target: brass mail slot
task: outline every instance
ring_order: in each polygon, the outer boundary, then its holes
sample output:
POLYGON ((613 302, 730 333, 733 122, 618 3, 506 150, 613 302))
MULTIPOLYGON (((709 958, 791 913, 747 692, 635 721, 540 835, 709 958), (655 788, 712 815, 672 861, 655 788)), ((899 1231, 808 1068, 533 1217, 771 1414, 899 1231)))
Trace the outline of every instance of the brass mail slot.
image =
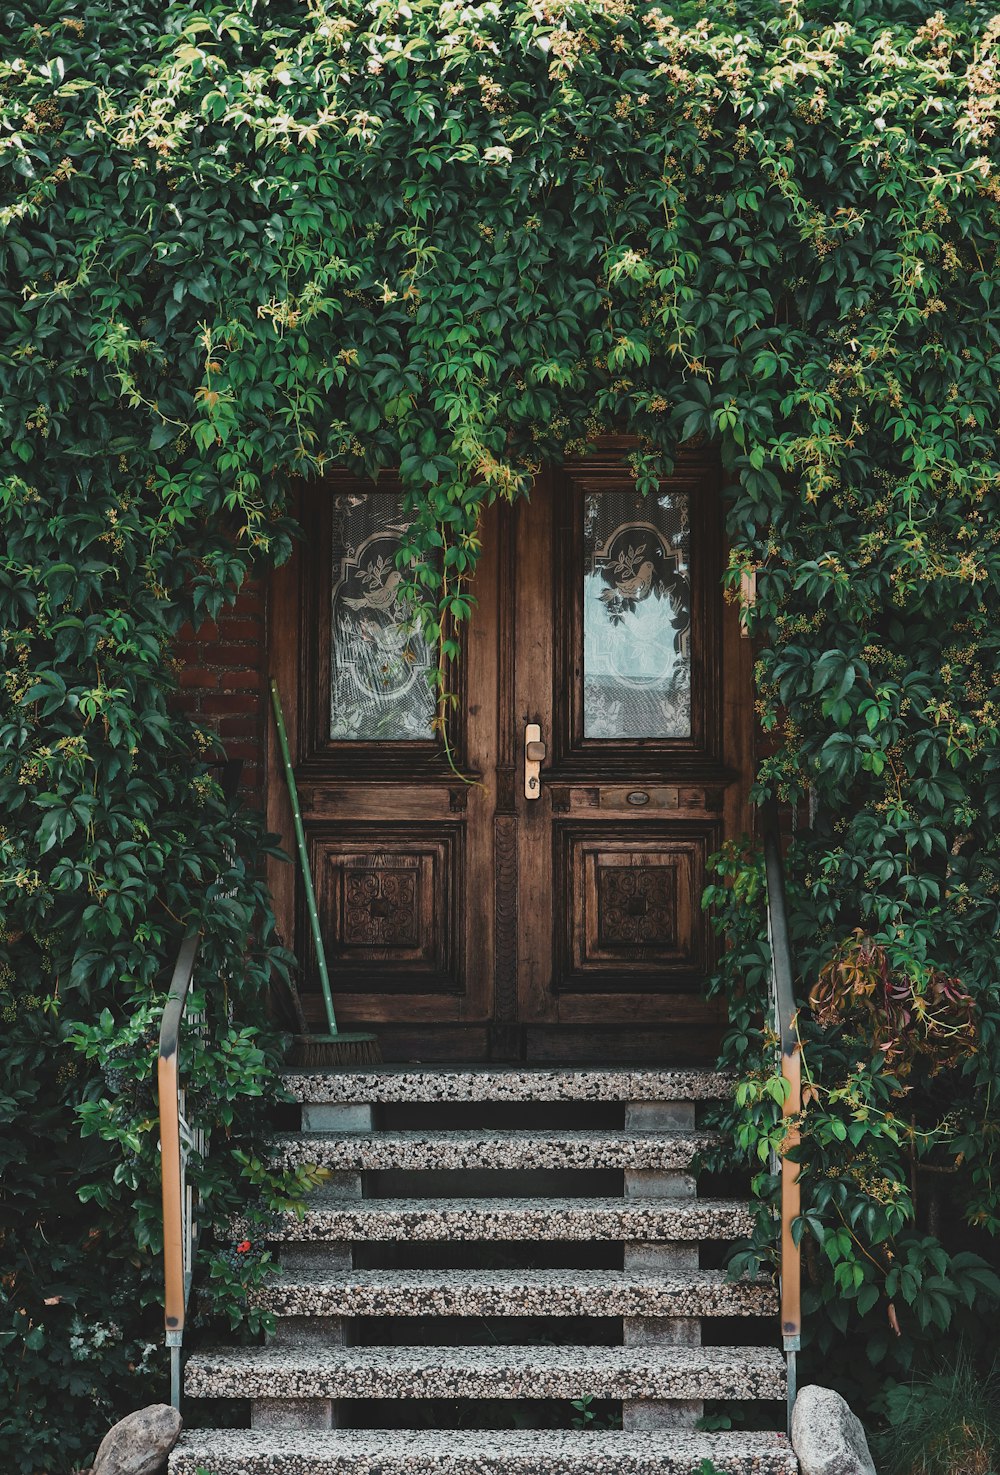
POLYGON ((644 811, 675 809, 679 808, 679 793, 677 788, 672 786, 659 786, 641 787, 634 785, 627 788, 607 788, 602 786, 600 794, 600 808, 644 811))

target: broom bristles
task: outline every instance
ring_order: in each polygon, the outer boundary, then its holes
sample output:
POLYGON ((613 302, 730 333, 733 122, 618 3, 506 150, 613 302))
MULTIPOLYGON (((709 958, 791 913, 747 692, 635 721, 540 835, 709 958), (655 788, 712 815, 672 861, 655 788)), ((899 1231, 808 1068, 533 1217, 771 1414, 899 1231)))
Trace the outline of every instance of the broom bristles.
POLYGON ((307 1035, 294 1037, 290 1057, 291 1064, 309 1069, 334 1069, 348 1067, 376 1066, 382 1063, 382 1056, 378 1041, 374 1035, 359 1033, 347 1033, 340 1035, 307 1035))

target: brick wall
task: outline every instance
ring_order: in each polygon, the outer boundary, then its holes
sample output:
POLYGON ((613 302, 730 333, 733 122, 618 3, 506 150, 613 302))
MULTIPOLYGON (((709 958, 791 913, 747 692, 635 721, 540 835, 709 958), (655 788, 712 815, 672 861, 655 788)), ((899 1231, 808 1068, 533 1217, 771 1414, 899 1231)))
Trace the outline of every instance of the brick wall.
POLYGON ((179 690, 172 703, 201 726, 218 734, 228 758, 242 760, 241 792, 245 802, 261 810, 264 805, 264 744, 267 703, 265 619, 263 584, 253 581, 243 587, 236 604, 221 614, 217 623, 206 623, 196 630, 186 626, 173 650, 180 663, 179 690))

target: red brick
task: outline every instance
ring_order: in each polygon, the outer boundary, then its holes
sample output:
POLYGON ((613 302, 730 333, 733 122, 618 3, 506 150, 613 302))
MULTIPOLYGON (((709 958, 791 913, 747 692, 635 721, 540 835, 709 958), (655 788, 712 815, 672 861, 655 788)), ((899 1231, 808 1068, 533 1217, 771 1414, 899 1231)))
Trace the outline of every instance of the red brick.
POLYGON ((227 615, 220 620, 220 629, 223 639, 227 643, 234 641, 250 641, 257 642, 261 640, 263 635, 263 622, 257 619, 241 618, 235 615, 227 615))
POLYGON ((251 693, 221 693, 212 695, 211 702, 211 707, 214 714, 221 715, 231 713, 253 713, 259 710, 259 698, 251 693))
POLYGON ((251 760, 260 758, 260 744, 250 740, 234 740, 224 739, 224 745, 228 757, 236 759, 251 760))
POLYGON ((223 690, 246 690, 259 691, 262 685, 263 679, 260 672, 249 670, 240 672, 227 669, 220 674, 221 686, 223 690))
POLYGON ((179 680, 182 688, 218 688, 220 678, 217 672, 207 670, 201 666, 197 666, 181 671, 179 680))
POLYGON ((224 737, 256 737, 262 735, 263 724, 260 718, 242 717, 227 717, 220 719, 220 734, 224 737))
POLYGON ((214 621, 206 621, 193 628, 189 627, 183 632, 184 638, 199 644, 213 643, 218 640, 218 628, 214 621))
POLYGON ((257 663, 253 658, 255 653, 246 646, 237 646, 219 645, 205 652, 205 661, 209 666, 240 667, 245 670, 256 668, 257 663))

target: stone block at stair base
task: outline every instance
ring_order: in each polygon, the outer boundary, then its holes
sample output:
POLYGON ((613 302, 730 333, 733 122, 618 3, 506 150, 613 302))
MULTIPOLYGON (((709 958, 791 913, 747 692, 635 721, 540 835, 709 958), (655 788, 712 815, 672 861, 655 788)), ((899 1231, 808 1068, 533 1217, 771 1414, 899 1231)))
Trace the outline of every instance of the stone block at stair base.
POLYGON ((253 1430, 276 1431, 280 1430, 327 1431, 337 1428, 336 1405, 332 1399, 284 1398, 276 1399, 258 1398, 251 1401, 251 1426, 253 1430))
POLYGON ((793 1411, 791 1434, 793 1449, 798 1457, 803 1475, 876 1475, 864 1428, 841 1395, 830 1389, 817 1385, 808 1385, 799 1392, 793 1411))
POLYGON ((627 1170, 624 1175, 626 1198, 653 1199, 682 1199, 696 1197, 696 1180, 689 1174, 656 1170, 627 1170))
POLYGON ((276 1318, 275 1332, 269 1339, 269 1345, 286 1348, 321 1348, 325 1346, 343 1346, 347 1344, 347 1324, 344 1318, 337 1316, 313 1315, 281 1315, 276 1318))
POLYGON ((695 1126, 695 1105, 693 1101, 671 1102, 631 1102, 626 1105, 625 1128, 626 1133, 676 1131, 693 1131, 695 1126))
POLYGON ((353 1253, 351 1243, 342 1241, 322 1241, 281 1244, 279 1256, 282 1269, 290 1274, 317 1272, 350 1271, 353 1267, 353 1253))
POLYGON ((623 1432, 651 1431, 693 1430, 704 1413, 704 1405, 702 1400, 643 1400, 639 1401, 625 1401, 622 1406, 623 1432))
POLYGON ((373 1106, 358 1104, 322 1104, 306 1103, 302 1105, 301 1122, 303 1132, 370 1132, 375 1128, 373 1106))
POLYGON ((336 1206, 346 1201, 361 1199, 363 1195, 363 1180, 360 1172, 348 1171, 335 1171, 330 1173, 326 1180, 309 1194, 309 1207, 318 1209, 328 1206, 336 1206))
POLYGON ((701 1319, 695 1316, 685 1317, 671 1317, 651 1316, 635 1318, 628 1317, 623 1319, 623 1341, 626 1346, 701 1346, 701 1319))
POLYGON ((627 1271, 655 1273, 669 1271, 693 1271, 699 1268, 699 1250, 697 1242, 677 1241, 626 1243, 623 1247, 623 1269, 627 1271))

